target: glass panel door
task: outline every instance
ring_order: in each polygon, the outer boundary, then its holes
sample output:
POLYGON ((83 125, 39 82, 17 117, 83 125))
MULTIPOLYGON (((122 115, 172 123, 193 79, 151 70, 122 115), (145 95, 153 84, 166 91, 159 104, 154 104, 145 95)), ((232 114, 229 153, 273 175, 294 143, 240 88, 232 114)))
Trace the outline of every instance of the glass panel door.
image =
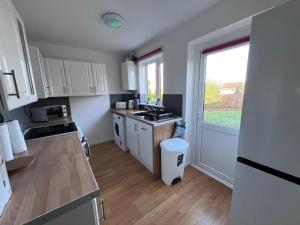
POLYGON ((236 128, 240 127, 242 109, 244 92, 246 73, 247 67, 249 44, 236 47, 229 49, 206 55, 205 80, 204 110, 203 117, 203 123, 236 128))
POLYGON ((201 88, 199 106, 197 130, 196 157, 196 164, 203 169, 217 177, 231 184, 233 183, 239 136, 239 131, 243 101, 247 66, 249 45, 247 44, 240 45, 210 53, 203 54, 201 60, 201 75, 200 84, 201 88))

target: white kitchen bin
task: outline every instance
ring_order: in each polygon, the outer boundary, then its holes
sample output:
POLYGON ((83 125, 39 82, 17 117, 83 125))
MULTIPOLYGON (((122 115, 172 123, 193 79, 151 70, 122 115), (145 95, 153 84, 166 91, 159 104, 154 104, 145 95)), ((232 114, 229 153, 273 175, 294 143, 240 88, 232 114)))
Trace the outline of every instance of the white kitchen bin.
POLYGON ((189 145, 185 140, 178 138, 172 138, 174 139, 169 139, 165 140, 160 143, 161 149, 161 177, 164 183, 169 186, 183 179, 183 178, 186 156, 189 145))

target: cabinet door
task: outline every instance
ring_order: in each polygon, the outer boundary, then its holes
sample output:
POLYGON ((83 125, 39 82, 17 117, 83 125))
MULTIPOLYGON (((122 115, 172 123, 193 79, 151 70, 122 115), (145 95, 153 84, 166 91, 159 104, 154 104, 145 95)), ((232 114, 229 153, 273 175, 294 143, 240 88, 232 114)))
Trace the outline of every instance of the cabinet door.
POLYGON ((1 80, 0 85, 2 102, 4 109, 9 110, 25 105, 37 100, 32 72, 28 50, 27 41, 25 33, 25 28, 22 20, 15 8, 10 0, 0 0, 0 30, 1 28, 0 37, 0 66, 1 80))
POLYGON ((136 67, 134 63, 135 62, 130 61, 126 61, 121 64, 122 80, 122 86, 123 90, 136 90, 137 88, 136 71, 136 67))
POLYGON ((62 60, 45 58, 45 62, 46 74, 48 79, 49 85, 50 96, 52 97, 67 96, 66 82, 64 69, 63 62, 62 60))
POLYGON ((93 63, 92 66, 93 79, 94 83, 95 95, 102 95, 107 94, 107 87, 106 72, 106 68, 105 64, 99 64, 93 63))
POLYGON ((126 117, 126 128, 127 142, 127 146, 131 154, 133 154, 137 159, 139 156, 139 149, 138 132, 138 121, 130 118, 126 117))
POLYGON ((85 96, 94 95, 93 81, 92 77, 91 68, 91 64, 86 62, 69 61, 65 60, 64 65, 66 76, 67 88, 69 97, 70 96, 85 96))
POLYGON ((152 126, 141 122, 138 122, 138 124, 139 132, 138 130, 139 136, 139 142, 140 158, 141 162, 152 172, 153 172, 153 130, 152 126))
POLYGON ((46 74, 45 65, 44 59, 39 50, 38 48, 37 50, 38 58, 40 63, 41 71, 42 80, 44 88, 45 94, 45 98, 48 98, 50 95, 49 85, 46 74))
POLYGON ((31 60, 32 70, 34 77, 38 98, 47 98, 49 95, 49 88, 47 78, 46 80, 45 69, 44 60, 38 48, 38 47, 30 45, 29 48, 30 56, 31 60))

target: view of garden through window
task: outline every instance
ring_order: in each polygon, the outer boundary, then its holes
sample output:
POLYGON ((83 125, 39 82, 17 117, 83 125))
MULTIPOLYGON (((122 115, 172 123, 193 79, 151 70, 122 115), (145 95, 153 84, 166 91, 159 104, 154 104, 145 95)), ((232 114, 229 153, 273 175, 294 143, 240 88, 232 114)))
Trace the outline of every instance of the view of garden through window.
POLYGON ((244 92, 246 74, 248 57, 249 44, 244 45, 209 54, 206 55, 205 84, 204 111, 203 122, 224 126, 239 128, 240 126, 244 92))
POLYGON ((157 99, 158 99, 162 100, 163 92, 163 63, 161 62, 155 62, 148 64, 146 67, 147 76, 148 84, 148 96, 147 96, 150 103, 156 103, 157 99))

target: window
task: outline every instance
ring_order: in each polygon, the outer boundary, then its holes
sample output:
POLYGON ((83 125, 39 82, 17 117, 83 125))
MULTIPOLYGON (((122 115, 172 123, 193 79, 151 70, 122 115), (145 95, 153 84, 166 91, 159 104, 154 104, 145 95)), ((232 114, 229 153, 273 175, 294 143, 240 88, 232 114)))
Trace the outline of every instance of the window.
POLYGON ((163 89, 163 62, 160 61, 162 60, 156 60, 158 61, 153 61, 146 64, 147 87, 147 103, 150 104, 155 104, 159 103, 160 104, 162 103, 163 89))
POLYGON ((205 86, 204 107, 203 122, 206 123, 230 127, 236 128, 240 128, 241 115, 244 93, 245 82, 248 58, 249 44, 245 44, 225 49, 215 52, 205 54, 206 67, 205 68, 205 86))

